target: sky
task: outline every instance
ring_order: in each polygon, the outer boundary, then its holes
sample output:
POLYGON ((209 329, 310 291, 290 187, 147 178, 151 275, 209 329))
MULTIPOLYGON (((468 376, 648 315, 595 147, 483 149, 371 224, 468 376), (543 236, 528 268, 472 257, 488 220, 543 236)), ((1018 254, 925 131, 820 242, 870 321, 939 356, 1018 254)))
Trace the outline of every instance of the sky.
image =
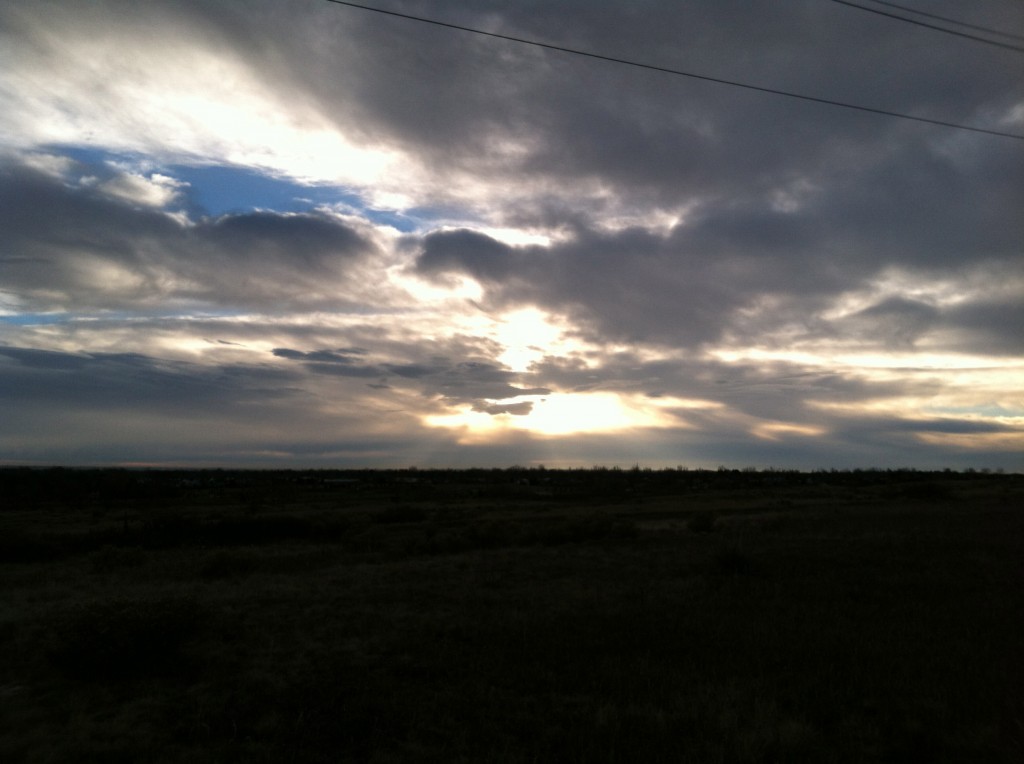
MULTIPOLYGON (((571 54, 316 0, 0 1, 0 464, 237 467, 566 467, 985 468, 1024 471, 1024 140, 896 118, 571 54)), ((365 0, 378 8, 718 79, 1024 136, 1024 52, 947 34, 827 0, 472 0, 365 0)), ((1016 0, 904 0, 907 7, 1024 36, 1024 5, 1016 0)))

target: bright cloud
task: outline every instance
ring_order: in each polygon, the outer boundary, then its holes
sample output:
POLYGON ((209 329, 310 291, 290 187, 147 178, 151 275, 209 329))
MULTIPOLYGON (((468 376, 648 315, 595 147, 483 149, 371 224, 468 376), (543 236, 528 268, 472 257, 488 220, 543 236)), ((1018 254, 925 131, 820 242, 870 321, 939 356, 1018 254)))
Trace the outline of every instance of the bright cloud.
POLYGON ((188 184, 158 173, 155 173, 149 177, 133 174, 121 174, 101 184, 100 189, 105 193, 116 198, 157 208, 165 207, 179 197, 179 189, 188 184))

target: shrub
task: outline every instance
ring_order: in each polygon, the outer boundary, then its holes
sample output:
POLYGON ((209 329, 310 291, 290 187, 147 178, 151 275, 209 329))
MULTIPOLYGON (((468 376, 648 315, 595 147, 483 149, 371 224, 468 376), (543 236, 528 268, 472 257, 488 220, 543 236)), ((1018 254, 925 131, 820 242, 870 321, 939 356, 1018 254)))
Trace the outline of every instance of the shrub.
POLYGON ((109 544, 92 553, 90 560, 93 572, 103 574, 110 573, 119 570, 141 566, 145 559, 145 551, 135 547, 121 547, 109 544))
POLYGON ((530 540, 539 544, 553 546, 563 544, 609 539, 628 539, 636 536, 637 530, 634 523, 616 519, 608 515, 601 514, 564 519, 541 526, 532 533, 530 540))
POLYGON ((424 553, 429 554, 455 554, 467 551, 475 547, 474 539, 470 538, 463 529, 447 529, 422 538, 410 541, 406 548, 406 552, 410 554, 424 553))
POLYGON ((199 519, 181 512, 172 510, 158 510, 151 513, 144 521, 139 535, 143 545, 149 548, 164 549, 194 543, 199 539, 202 527, 199 519))
POLYGON ((505 521, 485 520, 469 526, 468 531, 474 547, 480 549, 489 549, 514 546, 523 542, 523 532, 517 523, 505 521))
POLYGON ((729 545, 721 548, 714 553, 709 564, 709 572, 715 575, 728 576, 746 575, 751 573, 753 569, 753 562, 742 550, 735 546, 729 545))
POLYGON ((376 522, 385 523, 411 523, 422 522, 428 519, 427 512, 418 507, 400 504, 389 507, 378 512, 373 517, 376 522))
POLYGON ((19 528, 0 528, 0 562, 23 563, 43 562, 59 559, 65 555, 65 551, 62 545, 54 538, 26 531, 19 528))
POLYGON ((776 514, 765 517, 759 525, 760 531, 771 533, 776 533, 786 530, 791 526, 792 522, 791 518, 783 515, 776 514))
POLYGON ((309 518, 281 514, 272 515, 239 516, 223 518, 207 524, 202 531, 201 538, 214 545, 225 546, 274 543, 286 539, 301 539, 313 536, 317 530, 309 518))
POLYGON ((708 533, 716 530, 717 520, 715 514, 709 511, 699 511, 690 516, 687 522, 687 527, 691 532, 702 533, 708 533))
POLYGON ((939 502, 948 501, 955 497, 948 486, 930 482, 902 486, 893 492, 898 497, 912 501, 927 502, 939 502))
POLYGON ((113 681, 172 674, 190 665, 185 647, 198 637, 205 619, 202 608, 190 597, 167 597, 158 599, 108 601, 81 606, 57 618, 52 628, 48 653, 52 663, 67 676, 84 680, 113 681))
POLYGON ((255 570, 257 566, 256 562, 252 557, 242 554, 234 554, 222 551, 210 555, 203 564, 200 570, 200 577, 209 580, 219 580, 243 578, 255 570))

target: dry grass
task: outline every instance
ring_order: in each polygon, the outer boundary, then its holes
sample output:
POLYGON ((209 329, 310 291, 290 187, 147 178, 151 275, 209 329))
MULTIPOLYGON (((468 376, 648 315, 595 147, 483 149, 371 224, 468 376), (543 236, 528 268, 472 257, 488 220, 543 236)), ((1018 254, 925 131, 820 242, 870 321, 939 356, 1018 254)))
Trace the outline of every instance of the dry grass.
POLYGON ((1024 759, 1024 662, 1018 643, 1024 622, 1022 485, 1010 476, 865 476, 749 486, 723 476, 701 487, 625 473, 568 483, 454 485, 384 481, 356 491, 257 475, 260 504, 245 499, 246 483, 123 500, 48 498, 0 514, 8 552, 16 541, 26 546, 1 563, 0 660, 0 759, 7 761, 395 761, 1006 762, 1024 759), (714 517, 710 530, 690 527, 695 517, 714 517))

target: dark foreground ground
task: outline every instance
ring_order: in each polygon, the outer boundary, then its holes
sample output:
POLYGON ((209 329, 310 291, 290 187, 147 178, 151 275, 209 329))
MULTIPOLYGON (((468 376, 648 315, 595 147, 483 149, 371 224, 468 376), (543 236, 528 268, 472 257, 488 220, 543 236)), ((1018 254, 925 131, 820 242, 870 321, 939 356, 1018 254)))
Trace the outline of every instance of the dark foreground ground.
POLYGON ((898 472, 822 473, 547 471, 233 473, 6 470, 0 481, 0 760, 102 762, 529 762, 1018 762, 1024 759, 1024 482, 1020 476, 898 472))

